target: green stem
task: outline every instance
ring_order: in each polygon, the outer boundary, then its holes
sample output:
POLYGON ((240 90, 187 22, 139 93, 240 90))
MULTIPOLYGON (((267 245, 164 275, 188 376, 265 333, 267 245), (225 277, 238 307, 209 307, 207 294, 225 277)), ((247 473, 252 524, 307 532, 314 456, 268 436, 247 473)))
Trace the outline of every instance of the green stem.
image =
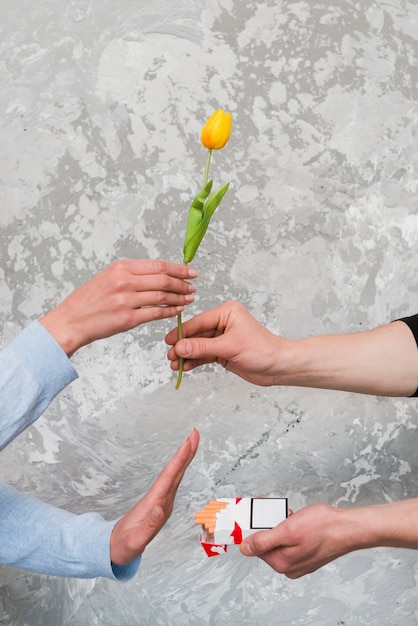
MULTIPOLYGON (((208 149, 205 167, 204 176, 203 187, 205 187, 208 181, 212 150, 208 149)), ((179 359, 179 366, 176 384, 174 389, 179 389, 182 380, 184 359, 181 356, 179 359)), ((180 312, 177 317, 177 326, 178 340, 182 339, 183 337, 182 315, 180 312)))
MULTIPOLYGON (((179 366, 177 379, 175 387, 176 390, 179 389, 181 383, 183 371, 183 364, 184 360, 181 356, 179 359, 179 366)), ((182 339, 183 337, 182 318, 182 313, 177 314, 177 324, 178 340, 182 339)))
POLYGON ((208 149, 208 151, 206 161, 204 176, 203 187, 205 187, 208 181, 209 171, 211 159, 212 150, 210 149, 208 149))

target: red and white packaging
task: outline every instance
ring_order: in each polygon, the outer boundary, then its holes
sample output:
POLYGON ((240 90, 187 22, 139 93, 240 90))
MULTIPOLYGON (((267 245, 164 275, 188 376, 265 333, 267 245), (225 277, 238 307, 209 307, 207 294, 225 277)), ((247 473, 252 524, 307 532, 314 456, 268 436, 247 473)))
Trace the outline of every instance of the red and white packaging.
POLYGON ((211 500, 204 509, 195 514, 196 523, 202 526, 200 538, 202 546, 209 557, 227 552, 227 545, 241 543, 243 539, 256 532, 273 528, 288 517, 288 498, 272 498, 240 498, 211 500))

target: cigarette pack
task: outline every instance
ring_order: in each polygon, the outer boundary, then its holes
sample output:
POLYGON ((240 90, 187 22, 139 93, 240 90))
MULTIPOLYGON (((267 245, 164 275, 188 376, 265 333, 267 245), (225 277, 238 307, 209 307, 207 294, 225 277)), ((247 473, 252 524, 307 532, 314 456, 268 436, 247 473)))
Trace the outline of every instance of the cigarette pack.
POLYGON ((225 553, 229 544, 240 544, 243 539, 256 532, 273 528, 288 517, 288 498, 272 498, 240 498, 211 500, 204 509, 195 514, 196 523, 201 525, 200 543, 209 557, 225 553))

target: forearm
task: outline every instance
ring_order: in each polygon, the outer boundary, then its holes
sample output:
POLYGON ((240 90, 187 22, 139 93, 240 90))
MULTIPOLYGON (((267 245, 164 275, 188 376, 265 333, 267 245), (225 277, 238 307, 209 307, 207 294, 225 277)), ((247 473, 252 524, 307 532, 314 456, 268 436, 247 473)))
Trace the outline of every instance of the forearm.
POLYGON ((30 496, 25 495, 11 487, 0 483, 0 563, 31 571, 57 576, 88 578, 100 576, 122 581, 130 579, 138 569, 139 559, 123 567, 112 567, 110 559, 110 535, 116 522, 106 522, 98 513, 89 513, 82 515, 75 515, 67 511, 52 506, 30 496))
POLYGON ((340 543, 345 547, 344 552, 373 547, 394 547, 414 549, 418 549, 418 498, 403 501, 380 505, 350 509, 338 509, 337 522, 334 527, 335 531, 340 538, 340 543))
POLYGON ((342 335, 326 335, 299 340, 289 340, 278 338, 277 354, 281 356, 276 360, 277 370, 274 377, 275 384, 340 390, 368 394, 390 396, 410 396, 416 391, 418 384, 418 355, 417 344, 411 331, 404 322, 398 321, 369 331, 342 335))
POLYGON ((26 329, 10 344, 0 352, 0 449, 7 445, 10 441, 37 419, 47 407, 55 396, 67 385, 76 378, 77 374, 65 354, 51 336, 38 322, 34 322, 26 329))

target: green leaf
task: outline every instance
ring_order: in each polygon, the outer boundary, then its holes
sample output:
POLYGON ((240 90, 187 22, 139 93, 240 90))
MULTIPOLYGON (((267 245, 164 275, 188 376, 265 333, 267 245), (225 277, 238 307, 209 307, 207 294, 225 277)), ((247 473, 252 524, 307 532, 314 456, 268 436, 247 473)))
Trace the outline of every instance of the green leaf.
POLYGON ((229 186, 229 182, 226 185, 211 194, 203 203, 202 215, 202 219, 195 224, 194 230, 187 231, 183 249, 184 262, 188 263, 192 261, 206 232, 211 218, 214 212, 219 205, 229 186))
POLYGON ((202 188, 194 198, 189 209, 187 229, 186 230, 184 242, 184 246, 186 246, 188 242, 193 235, 201 221, 203 217, 203 212, 204 202, 208 197, 212 188, 213 180, 211 180, 202 188))
POLYGON ((219 205, 228 188, 230 183, 228 183, 222 187, 218 190, 212 193, 204 204, 203 209, 203 217, 204 221, 207 217, 208 224, 214 212, 219 205))

